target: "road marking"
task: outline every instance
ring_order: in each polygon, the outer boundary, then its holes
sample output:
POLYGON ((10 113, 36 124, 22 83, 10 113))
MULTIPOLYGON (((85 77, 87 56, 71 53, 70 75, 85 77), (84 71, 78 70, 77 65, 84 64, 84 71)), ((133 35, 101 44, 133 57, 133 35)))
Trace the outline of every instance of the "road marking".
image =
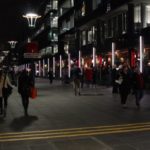
POLYGON ((40 131, 16 132, 4 133, 0 133, 0 142, 16 141, 29 140, 47 139, 64 138, 78 137, 85 136, 91 136, 98 135, 111 134, 124 133, 133 132, 146 131, 150 131, 150 122, 147 122, 143 123, 139 123, 127 124, 117 125, 99 126, 91 127, 73 128, 67 129, 49 130, 40 131))

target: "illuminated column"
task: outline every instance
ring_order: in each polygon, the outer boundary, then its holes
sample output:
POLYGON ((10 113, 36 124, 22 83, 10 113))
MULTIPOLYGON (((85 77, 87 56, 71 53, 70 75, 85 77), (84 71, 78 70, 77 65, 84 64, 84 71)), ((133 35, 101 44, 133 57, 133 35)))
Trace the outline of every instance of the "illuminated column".
POLYGON ((116 43, 112 42, 112 66, 114 66, 115 62, 115 44, 116 43))
POLYGON ((50 70, 50 59, 48 57, 47 61, 48 63, 48 73, 50 70))
POLYGON ((143 37, 141 35, 139 40, 140 44, 139 42, 140 46, 140 53, 139 51, 140 55, 140 72, 143 72, 143 47, 144 49, 143 44, 143 37))
POLYGON ((35 67, 35 73, 37 77, 38 68, 37 70, 38 67, 38 64, 36 62, 34 63, 35 67))
POLYGON ((96 49, 97 48, 93 47, 93 67, 97 66, 96 65, 96 49))
POLYGON ((60 54, 60 78, 62 78, 62 56, 60 54))
POLYGON ((39 62, 39 76, 41 76, 41 61, 39 60, 38 64, 39 62))
POLYGON ((53 77, 55 77, 55 57, 53 57, 53 77))
POLYGON ((70 53, 68 53, 68 75, 69 79, 71 75, 71 62, 70 53))
POLYGON ((79 59, 78 57, 79 61, 78 59, 79 63, 79 68, 81 68, 81 60, 82 62, 81 57, 81 51, 79 49, 79 59))
POLYGON ((43 69, 43 78, 45 75, 45 60, 43 59, 42 69, 43 67, 42 71, 43 69))

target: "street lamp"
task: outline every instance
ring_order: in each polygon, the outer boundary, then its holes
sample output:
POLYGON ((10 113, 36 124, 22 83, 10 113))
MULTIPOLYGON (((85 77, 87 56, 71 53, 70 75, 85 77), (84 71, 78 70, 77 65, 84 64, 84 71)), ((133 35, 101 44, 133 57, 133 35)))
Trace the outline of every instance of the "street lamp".
MULTIPOLYGON (((37 15, 39 14, 33 13, 28 13, 25 15, 22 16, 27 19, 28 23, 28 25, 30 28, 34 28, 36 24, 37 19, 41 17, 42 16, 37 15)), ((31 74, 33 77, 33 81, 34 83, 32 84, 35 84, 35 65, 33 59, 31 59, 31 74)), ((31 41, 29 38, 28 41, 29 39, 28 43, 31 43, 31 41)), ((33 55, 33 54, 31 51, 32 55, 33 55)))
POLYGON ((9 45, 10 43, 11 49, 14 49, 16 45, 18 42, 16 41, 8 41, 9 45))
POLYGON ((28 13, 25 15, 22 16, 28 20, 28 24, 30 28, 31 27, 34 28, 36 23, 37 19, 41 17, 42 16, 40 16, 35 13, 28 13))

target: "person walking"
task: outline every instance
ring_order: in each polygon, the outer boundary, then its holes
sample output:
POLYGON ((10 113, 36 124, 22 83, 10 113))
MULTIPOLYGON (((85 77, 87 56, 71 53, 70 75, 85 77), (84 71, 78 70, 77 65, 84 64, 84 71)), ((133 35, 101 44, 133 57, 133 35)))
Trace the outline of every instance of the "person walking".
POLYGON ((3 74, 1 69, 0 71, 0 115, 4 114, 3 113, 3 99, 2 92, 4 81, 4 79, 3 74))
POLYGON ((51 68, 50 69, 48 73, 48 77, 51 85, 53 82, 53 72, 51 68))
POLYGON ((143 75, 140 71, 138 67, 135 67, 132 80, 133 84, 132 88, 133 86, 133 92, 135 95, 136 105, 139 110, 140 106, 140 102, 144 94, 144 79, 143 75))
POLYGON ((80 91, 80 81, 81 71, 79 67, 75 64, 72 69, 71 72, 71 78, 73 79, 73 83, 75 95, 78 95, 76 94, 80 95, 81 94, 80 91))
POLYGON ((18 79, 18 91, 21 96, 23 108, 24 108, 24 115, 27 116, 28 116, 28 109, 29 103, 30 89, 33 85, 33 83, 26 70, 23 70, 20 75, 18 79))
POLYGON ((114 82, 118 79, 118 72, 116 66, 117 65, 114 65, 111 72, 112 86, 112 93, 114 94, 118 93, 119 89, 118 83, 114 82))
POLYGON ((120 75, 118 80, 119 88, 119 92, 121 99, 121 103, 123 108, 127 108, 126 104, 127 98, 130 92, 130 77, 128 73, 128 67, 127 66, 123 66, 122 71, 120 71, 120 75))
POLYGON ((4 118, 6 116, 8 103, 8 99, 11 94, 12 94, 12 89, 14 88, 14 84, 13 86, 11 82, 7 71, 4 71, 3 78, 4 82, 3 80, 3 92, 2 90, 3 94, 4 106, 4 118))

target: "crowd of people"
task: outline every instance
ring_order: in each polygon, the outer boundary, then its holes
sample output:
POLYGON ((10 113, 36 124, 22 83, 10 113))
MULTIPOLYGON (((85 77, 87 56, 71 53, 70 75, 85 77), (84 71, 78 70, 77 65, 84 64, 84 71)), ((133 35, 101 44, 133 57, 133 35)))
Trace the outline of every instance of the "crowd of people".
MULTIPOLYGON (((112 68, 110 66, 106 68, 101 68, 101 74, 99 69, 95 67, 91 66, 84 68, 79 68, 77 64, 73 64, 71 71, 71 81, 73 82, 74 92, 75 95, 81 95, 81 88, 84 88, 85 86, 89 88, 95 88, 98 84, 98 80, 99 78, 103 79, 104 77, 106 81, 107 81, 106 86, 112 85, 112 94, 119 94, 120 96, 121 103, 123 108, 127 108, 126 102, 127 102, 128 95, 131 93, 135 95, 135 100, 137 108, 139 109, 141 100, 144 94, 145 83, 144 76, 140 71, 138 65, 131 69, 130 65, 125 64, 121 65, 118 67, 114 65, 112 68)), ((30 95, 30 91, 31 87, 34 87, 34 81, 31 74, 25 70, 23 70, 16 75, 11 71, 4 69, 5 70, 0 70, 0 115, 5 117, 7 113, 7 111, 8 99, 12 92, 12 89, 18 87, 18 93, 20 94, 24 111, 24 116, 28 116, 29 99, 30 95)), ((51 69, 48 75, 51 85, 53 81, 53 74, 51 69)), ((65 79, 68 74, 69 73, 65 72, 65 79)), ((68 82, 68 77, 67 80, 68 82)))
POLYGON ((127 108, 126 102, 127 102, 128 95, 131 93, 135 95, 135 99, 137 108, 140 108, 140 102, 144 94, 144 88, 145 86, 144 81, 145 83, 144 75, 140 72, 139 67, 138 65, 132 68, 129 65, 125 64, 121 65, 117 67, 116 65, 111 68, 110 66, 106 68, 108 69, 106 70, 105 68, 101 68, 101 76, 100 73, 96 67, 91 66, 84 69, 82 67, 81 69, 76 65, 74 64, 72 67, 71 74, 71 78, 74 84, 74 91, 75 95, 80 95, 81 93, 80 87, 81 88, 83 88, 83 86, 95 88, 98 83, 98 78, 104 79, 105 77, 106 84, 104 85, 108 86, 112 85, 112 93, 114 94, 118 93, 120 95, 121 103, 123 108, 127 108))
POLYGON ((137 108, 140 108, 140 102, 144 94, 144 75, 140 72, 139 67, 140 66, 135 66, 135 67, 131 69, 128 65, 122 65, 124 66, 120 66, 118 70, 115 65, 112 70, 112 84, 113 88, 112 89, 112 93, 118 93, 120 94, 121 102, 123 108, 127 108, 126 102, 127 102, 128 95, 131 93, 135 95, 136 104, 137 108))

